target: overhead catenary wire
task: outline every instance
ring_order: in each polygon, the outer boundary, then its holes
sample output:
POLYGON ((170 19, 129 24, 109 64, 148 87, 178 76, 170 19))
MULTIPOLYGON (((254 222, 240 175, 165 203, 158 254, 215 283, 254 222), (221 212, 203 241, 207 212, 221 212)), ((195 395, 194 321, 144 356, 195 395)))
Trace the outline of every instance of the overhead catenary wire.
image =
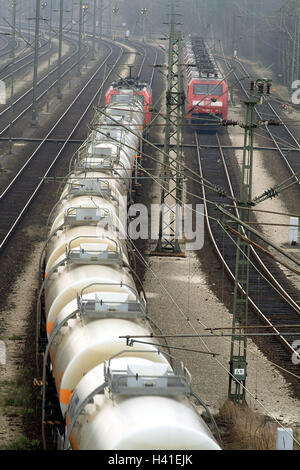
MULTIPOLYGON (((161 162, 143 151, 141 154, 143 156, 153 160, 156 163, 161 164, 161 162)), ((154 178, 152 174, 151 174, 143 167, 138 163, 137 164, 141 170, 149 175, 147 178, 154 178)), ((195 180, 195 179, 189 176, 185 176, 185 178, 195 182, 199 184, 204 184, 203 182, 195 180)), ((207 187, 211 189, 220 194, 223 194, 223 190, 221 188, 218 192, 217 188, 213 188, 210 186, 207 187)), ((203 199, 204 198, 199 195, 189 192, 187 192, 188 194, 200 199, 203 200, 203 199)), ((156 181, 157 183, 160 179, 163 183, 166 178, 163 176, 158 176, 156 181)), ((132 150, 134 149, 133 147, 129 145, 124 143, 123 145, 127 148, 132 150)), ((71 163, 72 163, 72 159, 74 159, 79 151, 76 151, 71 159, 71 163)), ((113 141, 118 142, 118 140, 110 136, 110 139, 113 141)), ((104 178, 103 177, 100 179, 116 179, 112 177, 106 178, 104 178)), ((98 131, 101 135, 106 135, 104 132, 98 131)), ((67 177, 63 177, 61 178, 65 180, 70 179, 67 177)), ((169 165, 165 165, 168 169, 172 169, 169 165)), ((124 179, 132 179, 128 177, 124 177, 124 179)), ((209 201, 210 203, 215 205, 215 203, 211 201, 209 201)), ((127 169, 125 168, 118 168, 121 170, 127 169)), ((85 170, 76 170, 82 172, 85 170)), ((179 199, 178 202, 180 202, 179 199)))
MULTIPOLYGON (((260 271, 250 258, 247 258, 247 259, 254 268, 267 283, 282 297, 288 302, 291 307, 295 310, 295 305, 292 304, 289 300, 282 296, 281 292, 278 289, 264 274, 260 271)), ((238 249, 239 248, 238 245, 231 236, 228 232, 226 226, 220 221, 218 221, 219 225, 221 226, 222 230, 224 230, 227 235, 235 245, 238 249)), ((297 309, 300 313, 300 309, 297 305, 297 309)))
MULTIPOLYGON (((209 185, 214 185, 210 188, 219 194, 220 194, 236 201, 236 198, 232 198, 232 196, 227 194, 225 190, 202 178, 202 181, 205 181, 209 185)), ((271 197, 275 197, 279 191, 279 186, 278 189, 274 189, 274 191, 270 190, 266 190, 263 194, 264 198, 261 200, 271 197)), ((143 138, 143 141, 147 143, 152 145, 155 149, 164 155, 164 152, 156 146, 150 143, 147 139, 143 138)), ((187 167, 181 162, 178 162, 180 166, 182 166, 186 169, 194 174, 199 178, 199 176, 194 171, 187 167)), ((288 189, 298 182, 296 181, 284 188, 280 188, 280 192, 281 191, 288 189)), ((157 161, 158 163, 166 167, 170 168, 166 163, 157 161)), ((122 126, 129 131, 134 135, 136 135, 131 129, 127 129, 126 126, 122 126)), ((255 203, 261 202, 259 198, 255 198, 255 203)), ((151 159, 155 160, 153 156, 147 155, 151 159)), ((100 112, 105 113, 98 108, 100 112)), ((294 173, 288 180, 294 176, 294 173)), ((171 156, 168 157, 173 161, 171 156)), ((116 124, 119 124, 116 120, 116 124)), ((299 172, 295 173, 298 174, 299 172)))
POLYGON ((273 187, 268 189, 263 193, 259 196, 255 197, 252 202, 256 205, 270 198, 272 199, 272 198, 276 197, 281 193, 294 186, 299 184, 299 180, 298 176, 300 173, 300 171, 295 172, 297 173, 293 172, 292 174, 289 178, 281 183, 279 183, 273 187), (285 186, 283 185, 286 183, 291 179, 297 177, 297 180, 290 183, 285 186))
MULTIPOLYGON (((271 257, 280 264, 297 274, 299 273, 300 275, 300 272, 291 267, 283 262, 283 261, 278 259, 272 254, 258 244, 248 239, 245 239, 246 241, 265 253, 266 254, 271 257)), ((220 223, 220 219, 208 215, 203 213, 198 210, 193 208, 189 208, 191 211, 197 214, 201 215, 205 217, 206 216, 212 220, 216 221, 216 222, 220 223)), ((154 176, 147 172, 147 173, 151 179, 152 178, 159 186, 163 186, 162 185, 154 176)), ((207 200, 207 202, 209 202, 214 205, 218 208, 218 204, 215 203, 207 200)), ((187 194, 197 197, 198 196, 186 191, 187 194)), ((142 166, 138 164, 139 168, 143 171, 145 171, 142 166)), ((226 225, 226 228, 233 230, 230 226, 226 225)), ((237 236, 241 236, 235 230, 234 232, 237 236)), ((178 201, 174 195, 174 199, 178 202, 180 202, 179 199, 178 201)), ((265 243, 269 243, 268 240, 264 239, 265 243)), ((293 261, 294 261, 294 258, 288 257, 293 261)), ((281 251, 280 252, 285 255, 285 252, 281 251)), ((273 288, 273 284, 270 283, 270 284, 273 288)), ((240 219, 236 219, 239 220, 240 222, 240 219)), ((255 233, 257 233, 256 230, 255 233)), ((261 272, 260 273, 262 276, 261 272)))
MULTIPOLYGON (((184 175, 194 181, 199 183, 199 180, 206 184, 210 189, 218 193, 218 194, 222 194, 229 199, 234 201, 239 202, 237 199, 226 193, 226 191, 222 188, 217 187, 217 186, 204 178, 203 178, 193 170, 185 165, 184 163, 178 162, 178 165, 182 168, 193 174, 197 178, 195 179, 190 176, 184 175)), ((142 137, 143 142, 149 145, 153 148, 160 153, 165 156, 165 152, 157 147, 144 137, 142 137)), ((164 162, 160 161, 149 155, 146 156, 153 160, 157 163, 166 168, 173 170, 173 168, 169 165, 164 162)), ((137 137, 140 138, 136 133, 129 129, 124 125, 120 123, 119 125, 137 137)), ((107 117, 106 113, 98 108, 99 112, 107 117)), ((104 135, 105 135, 104 131, 102 132, 96 128, 94 130, 104 135)), ((169 159, 173 162, 177 162, 177 161, 170 156, 169 159)), ((111 117, 110 117, 116 124, 118 122, 111 117)), ((127 145, 125 145, 129 148, 133 148, 127 145)))
POLYGON ((271 253, 264 248, 259 245, 255 242, 244 236, 237 231, 235 230, 231 227, 227 225, 226 228, 232 232, 232 233, 252 246, 263 252, 265 254, 272 258, 272 259, 282 265, 286 268, 298 275, 300 275, 300 271, 299 271, 283 262, 284 261, 279 260, 271 253))
MULTIPOLYGON (((201 341, 209 352, 212 352, 209 347, 206 343, 202 338, 198 336, 198 332, 196 328, 192 324, 189 317, 187 316, 167 289, 162 282, 157 276, 138 249, 135 244, 133 240, 129 239, 135 248, 137 254, 139 258, 142 262, 150 271, 155 278, 168 296, 172 301, 193 331, 195 332, 197 336, 201 341)), ((258 404, 266 413, 269 416, 283 429, 290 434, 289 432, 280 422, 267 408, 259 399, 252 394, 250 390, 241 383, 241 385, 245 390, 249 394, 253 400, 255 400, 258 404)), ((217 357, 212 356, 212 359, 216 361, 219 366, 228 374, 234 378, 229 369, 222 364, 217 357)), ((291 434, 292 438, 297 445, 300 446, 300 442, 291 434)), ((200 323, 206 327, 201 320, 200 323)), ((280 368, 284 371, 286 369, 280 368)), ((223 339, 226 341, 226 338, 223 339)))
MULTIPOLYGON (((259 232, 252 227, 251 227, 240 219, 224 209, 221 205, 217 205, 218 209, 228 217, 242 226, 271 246, 283 255, 289 259, 298 266, 300 266, 300 261, 299 261, 295 258, 294 258, 286 252, 282 250, 279 246, 274 243, 266 238, 261 232, 259 232)), ((232 230, 231 226, 230 229, 232 230)))
POLYGON ((257 222, 248 222, 248 225, 255 225, 268 226, 285 227, 299 227, 299 223, 297 224, 291 224, 275 223, 257 222))
MULTIPOLYGON (((131 132, 134 136, 135 134, 132 130, 127 128, 126 126, 122 125, 122 127, 131 132)), ((294 260, 288 255, 280 250, 279 250, 284 256, 288 256, 294 263, 294 260)), ((161 164, 164 162, 161 162, 148 155, 146 155, 150 158, 151 158, 157 162, 157 163, 161 164)), ((102 132, 98 129, 97 131, 102 134, 105 135, 107 135, 103 132, 102 132)), ((105 115, 105 114, 107 114, 102 111, 99 112, 105 115)), ((161 150, 154 146, 156 149, 156 150, 160 151, 161 150)), ((267 243, 273 244, 272 243, 272 242, 267 241, 267 243)), ((168 165, 164 164, 166 166, 170 169, 170 168, 168 165)), ((231 199, 235 200, 235 199, 230 196, 231 199)), ((144 140, 148 143, 148 142, 145 138, 144 140)), ((278 260, 279 264, 280 263, 282 262, 278 260)), ((112 140, 116 140, 111 137, 112 140)), ((127 145, 129 148, 133 148, 131 147, 127 145)), ((204 215, 200 213, 198 213, 201 215, 204 215)), ((164 153, 162 150, 161 153, 164 153)), ((113 121, 115 120, 111 118, 113 121)), ((219 208, 217 204, 216 206, 219 208)), ((287 267, 286 265, 283 266, 287 267)), ((273 287, 273 284, 269 284, 272 285, 273 287)), ((143 169, 142 166, 141 169, 143 169)), ((232 218, 234 218, 233 215, 232 218)), ((278 247, 275 248, 278 249, 278 247)), ((176 201, 179 202, 181 201, 176 201)), ((211 215, 210 217, 212 218, 211 215)), ((197 212, 196 210, 195 212, 197 212)), ((215 220, 217 220, 216 218, 215 220)), ((238 218, 237 220, 239 220, 238 218)), ((254 230, 253 228, 252 230, 254 230)), ((150 177, 150 174, 149 175, 150 177)), ((258 235, 258 232, 257 233, 258 235)))
MULTIPOLYGON (((200 354, 209 355, 214 357, 220 354, 212 352, 198 350, 185 347, 179 347, 168 345, 164 345, 155 343, 151 343, 138 340, 135 340, 133 336, 127 337, 129 336, 121 336, 118 338, 126 338, 128 341, 128 345, 131 346, 135 343, 145 344, 154 346, 165 347, 172 349, 181 350, 189 352, 192 352, 200 354)), ((159 336, 154 336, 157 337, 163 338, 165 336, 163 335, 159 336)), ((199 337, 198 335, 195 337, 199 337)))
POLYGON ((227 207, 240 209, 247 210, 253 212, 258 212, 265 213, 282 216, 296 217, 300 218, 300 214, 288 213, 280 212, 276 211, 272 211, 254 208, 252 207, 247 207, 228 205, 227 204, 223 206, 227 207))
MULTIPOLYGON (((272 254, 258 244, 250 240, 245 238, 246 241, 265 253, 266 254, 271 257, 280 264, 297 274, 300 274, 300 272, 298 271, 286 264, 281 260, 279 260, 272 254)), ((216 221, 220 224, 220 219, 218 219, 212 216, 207 215, 209 214, 204 214, 195 209, 191 208, 190 209, 191 211, 203 216, 206 216, 212 220, 216 221)), ((154 180, 158 185, 162 186, 162 185, 154 176, 147 172, 150 175, 148 176, 154 180)), ((207 201, 214 205, 218 208, 218 204, 215 203, 211 201, 207 201)), ((138 165, 141 170, 145 171, 142 166, 139 163, 138 165)), ((197 196, 190 192, 186 191, 186 193, 193 196, 197 196)), ((226 225, 227 229, 233 230, 231 227, 226 225)), ((267 239, 264 238, 265 243, 269 243, 267 239)), ((238 232, 234 231, 235 234, 239 236, 238 232)), ((294 261, 294 258, 288 257, 293 261, 294 261)), ((285 255, 285 252, 281 251, 280 252, 285 255)), ((177 202, 181 202, 178 199, 177 202)), ((176 200, 176 197, 173 198, 176 200)), ((274 248, 276 247, 272 245, 274 248)), ((255 233, 257 234, 256 230, 255 233)), ((273 287, 273 284, 269 284, 272 285, 273 287)), ((241 219, 236 219, 239 220, 241 219)))
MULTIPOLYGON (((274 326, 268 325, 243 325, 243 327, 241 327, 245 330, 250 329, 264 329, 271 328, 274 326)), ((222 330, 231 330, 235 328, 232 326, 227 327, 221 326, 223 327, 220 327, 206 328, 211 331, 222 330)), ((300 328, 300 323, 298 324, 280 324, 280 328, 300 328)))
MULTIPOLYGON (((224 195, 224 189, 215 187, 214 188, 200 181, 198 181, 193 178, 189 176, 185 176, 185 178, 195 182, 199 184, 204 184, 204 186, 208 186, 208 188, 218 193, 223 195, 225 196, 223 197, 228 197, 224 195)), ((161 164, 161 162, 148 154, 144 153, 146 152, 141 152, 141 155, 153 160, 155 162, 159 164, 161 164)), ((188 193, 200 199, 204 199, 200 196, 192 193, 188 193)), ((167 177, 161 176, 157 178, 163 181, 167 177)), ((128 145, 124 144, 124 148, 125 147, 132 149, 132 147, 128 145)), ((165 165, 168 169, 173 169, 169 165, 165 165)), ((146 170, 142 167, 141 166, 141 170, 145 171, 146 170)), ((117 139, 112 139, 110 140, 115 140, 117 143, 117 139)), ((210 202, 214 205, 216 203, 210 202)))
MULTIPOLYGON (((150 177, 158 184, 163 188, 163 184, 159 183, 150 173, 146 172, 142 166, 138 163, 138 167, 143 171, 147 173, 149 177, 150 177)), ((278 260, 276 261, 278 262, 289 269, 290 269, 294 272, 298 273, 297 271, 282 262, 283 261, 278 260)), ((276 250, 277 248, 284 256, 288 256, 293 262, 297 262, 294 259, 285 253, 280 249, 276 246, 276 250)), ((190 208, 191 211, 199 214, 203 216, 206 215, 192 208, 190 208)), ((203 199, 202 197, 194 194, 187 191, 187 194, 203 199)), ((155 159, 149 155, 145 155, 150 158, 151 158, 158 163, 162 163, 159 160, 155 159)), ((220 222, 219 219, 215 218, 211 216, 207 216, 210 218, 215 221, 220 222)), ((97 132, 101 134, 106 135, 104 131, 102 133, 98 128, 97 132)), ((213 204, 218 208, 220 209, 220 206, 218 204, 211 202, 213 204)), ((240 219, 234 218, 234 216, 230 216, 234 219, 240 222, 241 222, 240 219)), ((133 149, 134 148, 126 144, 123 145, 126 146, 131 149, 133 149)), ((182 201, 177 200, 175 196, 174 195, 174 199, 179 203, 182 201)), ((269 241, 264 239, 267 243, 271 244, 273 243, 269 241)), ((260 245, 257 245, 261 250, 266 251, 261 247, 258 246, 260 245)), ((111 140, 115 140, 117 143, 117 139, 111 138, 110 136, 111 140)), ((254 232, 259 236, 257 231, 254 232)), ((187 177, 190 179, 194 180, 195 179, 187 177)), ((125 129, 129 130, 131 129, 127 129, 124 125, 125 129)), ((271 255, 274 259, 274 256, 270 254, 270 257, 271 255)), ((274 285, 270 283, 271 287, 272 286, 274 285)), ((167 165, 170 170, 170 168, 167 164, 166 167, 167 165)), ((227 215, 231 213, 226 213, 227 215)), ((211 187, 208 188, 211 189, 211 187)), ((232 196, 231 199, 233 199, 232 196)), ((251 230, 254 231, 254 229, 251 230)))
MULTIPOLYGON (((206 334, 200 333, 196 335, 189 334, 185 334, 179 335, 180 334, 168 335, 129 335, 119 336, 119 338, 127 339, 128 342, 131 342, 131 340, 135 340, 137 338, 174 338, 172 339, 181 338, 199 338, 197 337, 205 338, 219 338, 236 336, 239 337, 250 336, 248 337, 261 336, 276 336, 280 335, 285 336, 300 336, 300 332, 295 332, 275 333, 269 333, 263 332, 265 333, 234 333, 228 334, 222 333, 211 335, 213 334, 206 334)), ((203 351, 193 350, 194 352, 201 352, 203 351)), ((212 353, 212 355, 220 355, 216 353, 212 353)), ((205 328, 209 330, 213 331, 214 329, 205 328)), ((185 349, 191 351, 191 349, 185 349)), ((243 326, 240 327, 243 329, 243 326)), ((300 375, 299 378, 300 380, 300 375)))

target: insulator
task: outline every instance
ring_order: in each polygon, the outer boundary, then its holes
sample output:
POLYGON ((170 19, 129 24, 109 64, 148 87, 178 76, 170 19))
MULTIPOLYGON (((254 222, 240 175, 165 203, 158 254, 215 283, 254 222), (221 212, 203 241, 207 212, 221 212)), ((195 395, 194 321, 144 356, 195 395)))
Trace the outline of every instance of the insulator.
POLYGON ((263 94, 264 92, 264 83, 262 82, 261 81, 258 85, 258 90, 259 94, 263 94))
POLYGON ((267 120, 267 125, 272 126, 280 126, 280 122, 278 121, 273 120, 269 120, 268 122, 267 120))
POLYGON ((238 121, 228 120, 223 119, 221 122, 221 125, 224 126, 234 126, 238 125, 238 121))

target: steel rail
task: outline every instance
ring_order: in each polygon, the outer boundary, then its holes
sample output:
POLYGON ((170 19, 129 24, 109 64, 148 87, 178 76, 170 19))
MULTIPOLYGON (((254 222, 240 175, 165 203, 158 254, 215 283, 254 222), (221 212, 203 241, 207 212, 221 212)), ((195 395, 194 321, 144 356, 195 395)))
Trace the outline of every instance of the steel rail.
MULTIPOLYGON (((0 244, 0 251, 8 240, 37 193, 47 177, 47 176, 71 138, 85 116, 94 102, 99 92, 101 87, 99 87, 96 93, 89 102, 76 124, 70 132, 61 148, 54 158, 38 184, 18 215, 2 240, 0 244)), ((103 67, 108 58, 112 55, 112 47, 109 46, 110 52, 85 85, 63 114, 52 128, 47 134, 43 141, 27 160, 14 178, 5 189, 0 196, 0 202, 3 198, 18 180, 22 174, 24 170, 36 155, 56 128, 60 124, 67 114, 72 108, 82 94, 88 87, 92 81, 103 67)), ((125 47, 115 46, 120 48, 120 53, 115 63, 113 68, 106 77, 106 80, 111 74, 123 55, 125 47)))
MULTIPOLYGON (((0 48, 0 52, 2 52, 7 48, 9 47, 9 39, 7 37, 5 38, 1 36, 1 32, 0 34, 0 40, 2 40, 4 44, 3 43, 3 47, 0 48)), ((11 51, 11 47, 10 45, 10 49, 11 51)), ((7 52, 4 53, 7 54, 7 52)), ((1 53, 0 56, 1 58, 1 53)))
MULTIPOLYGON (((300 314, 300 307, 282 287, 271 273, 256 251, 252 245, 250 248, 256 260, 261 266, 263 270, 268 276, 271 281, 281 293, 282 298, 284 298, 295 311, 300 314)), ((217 141, 220 155, 222 160, 223 167, 226 175, 228 185, 229 185, 231 196, 234 196, 234 191, 231 182, 228 170, 223 151, 220 141, 219 136, 216 134, 217 141)), ((233 198, 233 204, 235 207, 236 218, 240 218, 239 211, 236 203, 233 198)))
MULTIPOLYGON (((276 148, 280 154, 289 171, 291 172, 292 176, 298 184, 300 182, 299 178, 295 175, 295 171, 292 167, 290 163, 280 147, 278 142, 270 130, 268 126, 265 126, 265 129, 274 143, 276 148)), ((288 128, 283 122, 279 115, 269 102, 269 107, 280 121, 284 128, 292 138, 296 144, 297 148, 300 148, 300 144, 288 128)), ((250 95, 238 76, 234 69, 233 73, 241 88, 247 97, 248 99, 250 95)), ((237 61, 243 70, 244 74, 245 72, 249 78, 250 77, 249 73, 243 65, 238 61, 237 61)), ((264 120, 261 114, 255 106, 255 111, 262 122, 264 120)), ((227 67, 230 67, 226 58, 218 57, 226 62, 227 67)))
MULTIPOLYGON (((204 185, 202 187, 203 200, 205 212, 206 224, 210 238, 218 257, 225 268, 227 274, 233 283, 235 282, 235 276, 225 259, 219 248, 213 233, 208 214, 208 208, 205 189, 204 185)), ((249 305, 258 315, 263 322, 274 331, 284 346, 291 355, 296 352, 289 343, 280 333, 277 329, 256 304, 249 296, 249 305)), ((286 294, 281 297, 287 301, 289 305, 293 307, 297 313, 300 313, 300 308, 278 283, 266 267, 253 248, 252 246, 251 249, 255 257, 262 267, 264 266, 264 271, 274 280, 277 287, 279 286, 281 291, 286 294), (291 299, 289 303, 287 299, 291 299)), ((231 181, 220 141, 217 136, 219 146, 220 154, 227 181, 232 195, 234 195, 234 193, 231 181)), ((197 132, 195 132, 195 139, 197 146, 197 160, 201 177, 203 177, 203 173, 201 161, 199 141, 197 132)), ((242 293, 246 293, 243 288, 239 283, 239 289, 242 293)), ((237 215, 239 214, 236 206, 235 208, 237 215)))
MULTIPOLYGON (((14 75, 19 71, 28 66, 32 63, 33 59, 30 59, 30 61, 22 65, 18 68, 9 72, 7 75, 2 76, 3 69, 1 72, 0 70, 0 77, 3 81, 9 78, 13 75, 14 75)), ((30 52, 30 53, 14 61, 14 63, 9 64, 4 67, 5 68, 13 66, 14 67, 20 62, 24 61, 25 60, 31 56, 33 57, 34 52, 30 52)), ((44 51, 39 54, 39 58, 40 58, 47 54, 49 50, 45 50, 47 51, 44 51)), ((42 49, 46 44, 47 46, 47 41, 45 40, 46 41, 42 44, 41 44, 39 48, 42 49)))
MULTIPOLYGON (((6 43, 0 50, 0 58, 3 57, 4 57, 11 52, 12 47, 8 38, 5 38, 6 42, 6 43)), ((19 44, 16 40, 16 42, 15 51, 19 44)), ((4 40, 5 39, 1 37, 1 39, 2 39, 4 40)), ((11 40, 12 42, 12 39, 11 40)))
MULTIPOLYGON (((21 53, 21 57, 17 58, 16 57, 14 62, 12 62, 10 58, 7 64, 3 64, 3 67, 2 72, 0 69, 0 76, 4 69, 11 67, 14 67, 20 62, 26 59, 30 56, 34 54, 34 51, 31 52, 25 55, 22 55, 22 51, 21 51, 17 54, 21 53)), ((44 42, 40 41, 39 48, 40 49, 47 45, 48 41, 47 40, 43 38, 44 42)), ((11 47, 10 45, 10 49, 2 54, 0 54, 0 58, 6 55, 11 52, 11 47)), ((3 80, 10 77, 14 72, 9 72, 9 74, 0 78, 3 80)), ((16 42, 15 50, 18 48, 20 43, 17 39, 16 42)), ((41 53, 40 56, 44 55, 48 52, 46 51, 41 53)), ((12 28, 8 27, 6 27, 10 30, 12 28)), ((22 37, 21 39, 26 42, 22 37)), ((25 50, 28 46, 28 43, 26 47, 25 50)))
MULTIPOLYGON (((112 47, 110 52, 91 77, 80 91, 72 102, 57 121, 47 134, 43 140, 30 156, 25 163, 2 193, 0 196, 0 201, 2 199, 19 179, 25 169, 41 149, 47 140, 49 136, 53 133, 57 126, 60 124, 67 114, 73 107, 76 103, 78 99, 87 88, 98 72, 102 69, 104 65, 106 60, 112 55, 112 47)), ((82 114, 80 119, 72 130, 68 137, 66 138, 65 142, 54 159, 53 160, 37 186, 34 191, 13 223, 3 239, 0 244, 0 251, 8 240, 11 234, 14 230, 36 194, 44 182, 44 178, 46 177, 70 139, 77 128, 90 107, 95 97, 88 105, 84 113, 82 114)), ((122 54, 121 51, 120 58, 122 54)))
MULTIPOLYGON (((154 79, 155 67, 157 64, 158 55, 158 51, 156 47, 152 46, 150 46, 153 51, 154 51, 155 55, 155 57, 152 71, 149 82, 150 86, 152 86, 153 80, 154 79)), ((141 49, 145 51, 150 48, 149 47, 149 46, 146 47, 139 43, 135 41, 128 41, 136 47, 140 47, 141 49)), ((146 54, 144 54, 144 58, 140 67, 138 74, 138 79, 140 79, 140 78, 143 66, 144 68, 146 58, 146 54)))
MULTIPOLYGON (((287 126, 282 120, 281 116, 280 116, 270 102, 268 102, 266 103, 278 119, 287 132, 290 136, 298 148, 300 148, 300 145, 298 141, 294 135, 287 126)), ((237 61, 245 73, 249 74, 243 63, 238 60, 237 61)))
MULTIPOLYGON (((51 83, 47 89, 42 92, 38 97, 37 95, 37 101, 40 101, 48 92, 52 88, 56 85, 58 80, 56 79, 51 83)), ((32 106, 31 102, 27 107, 22 110, 21 113, 16 116, 12 121, 12 125, 16 123, 32 106)), ((56 67, 48 74, 47 74, 37 82, 38 87, 50 77, 53 74, 57 71, 58 67, 56 67)), ((15 106, 30 93, 31 93, 34 87, 30 87, 25 93, 23 93, 20 97, 15 100, 13 104, 15 106)), ((62 65, 64 65, 76 56, 79 49, 63 60, 62 65)), ((61 76, 62 79, 64 77, 77 65, 77 61, 69 67, 61 76)), ((7 112, 9 112, 11 107, 10 106, 0 112, 0 118, 7 112)), ((9 129, 10 125, 9 123, 7 126, 0 131, 0 137, 9 129)), ((82 55, 82 59, 89 50, 89 46, 87 46, 87 50, 82 55)))

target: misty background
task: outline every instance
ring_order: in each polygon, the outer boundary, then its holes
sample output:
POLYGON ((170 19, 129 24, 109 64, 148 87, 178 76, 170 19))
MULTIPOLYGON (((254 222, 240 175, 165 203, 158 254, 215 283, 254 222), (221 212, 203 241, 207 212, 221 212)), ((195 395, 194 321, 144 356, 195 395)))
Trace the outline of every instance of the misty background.
MULTIPOLYGON (((300 60, 300 0, 291 0, 287 1, 277 0, 177 0, 176 11, 183 16, 178 16, 178 28, 185 34, 196 33, 213 42, 216 52, 221 52, 222 48, 231 57, 234 47, 239 56, 260 62, 275 73, 279 82, 290 87, 293 81, 300 78, 299 70, 300 60)), ((168 21, 168 8, 169 2, 165 0, 124 0, 116 3, 120 4, 120 12, 124 17, 131 31, 137 30, 141 31, 143 18, 139 11, 143 8, 148 8, 149 23, 148 28, 154 31, 168 33, 168 26, 161 23, 168 21)))
MULTIPOLYGON (((225 52, 228 56, 232 56, 233 50, 237 51, 238 56, 261 62, 264 66, 274 72, 279 82, 290 87, 293 81, 300 78, 299 70, 300 62, 300 0, 292 0, 175 0, 178 24, 177 28, 185 34, 196 33, 210 41, 216 53, 225 52)), ((169 0, 97 0, 97 22, 102 17, 102 30, 104 36, 124 37, 126 30, 132 36, 140 36, 144 40, 166 38, 166 48, 169 29, 169 0)), ((36 0, 17 0, 17 24, 28 25, 34 30, 34 20, 36 5, 36 0)), ((78 28, 79 10, 80 0, 64 0, 64 23, 66 28, 73 22, 74 29, 78 28)), ((50 14, 50 6, 52 2, 53 24, 58 24, 60 0, 41 0, 41 18, 45 26, 50 14)), ((4 25, 11 24, 12 10, 12 0, 0 0, 0 22, 4 25)), ((86 7, 84 16, 85 32, 92 31, 94 8, 94 0, 82 0, 86 7)))

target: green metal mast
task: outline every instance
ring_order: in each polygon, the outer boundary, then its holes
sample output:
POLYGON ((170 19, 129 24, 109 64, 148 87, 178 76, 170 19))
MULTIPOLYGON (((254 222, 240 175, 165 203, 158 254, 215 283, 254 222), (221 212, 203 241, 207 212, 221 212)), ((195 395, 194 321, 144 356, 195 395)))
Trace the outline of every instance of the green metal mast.
POLYGON ((61 83, 61 75, 62 55, 62 40, 63 22, 64 0, 60 0, 59 21, 59 40, 58 61, 58 76, 57 97, 62 100, 61 83))
POLYGON ((13 0, 12 5, 13 10, 12 17, 13 22, 12 39, 12 47, 10 55, 11 59, 15 57, 15 50, 16 32, 16 0, 13 0))
POLYGON ((36 0, 36 10, 35 37, 35 42, 34 63, 33 86, 33 92, 32 115, 32 125, 36 127, 37 121, 37 109, 36 105, 37 97, 37 90, 38 68, 38 57, 39 39, 40 17, 40 0, 36 0))
MULTIPOLYGON (((53 12, 52 14, 53 6, 53 0, 50 0, 49 22, 49 44, 48 63, 48 78, 50 74, 51 63, 52 43, 52 20, 53 12)), ((48 87, 47 94, 47 112, 49 112, 50 91, 50 87, 48 87)))
MULTIPOLYGON (((10 56, 12 59, 12 65, 14 68, 15 56, 15 51, 16 43, 15 45, 16 31, 16 10, 17 4, 16 0, 14 0, 12 5, 13 9, 12 16, 12 21, 13 24, 12 29, 13 29, 12 34, 12 47, 10 56)), ((11 93, 10 114, 9 136, 9 149, 10 153, 12 152, 12 148, 13 146, 11 136, 11 130, 13 118, 14 93, 14 73, 12 69, 11 78, 11 93)))
POLYGON ((73 33, 74 17, 74 0, 72 0, 71 15, 71 38, 73 38, 73 33))
POLYGON ((299 75, 299 69, 300 47, 300 6, 298 2, 297 1, 295 16, 295 25, 293 43, 292 61, 291 70, 291 83, 298 79, 299 75))
MULTIPOLYGON (((247 372, 246 351, 247 353, 247 337, 244 333, 248 322, 248 306, 250 255, 250 245, 248 241, 239 236, 237 242, 234 294, 232 332, 230 358, 230 368, 228 397, 241 405, 245 400, 245 387, 247 372)), ((254 81, 251 82, 251 88, 249 98, 244 102, 246 106, 246 122, 243 126, 245 130, 240 193, 240 204, 248 209, 252 199, 253 152, 254 129, 258 127, 258 123, 254 123, 254 114, 255 106, 263 100, 265 81, 267 84, 267 96, 270 92, 271 81, 267 80, 257 80, 258 93, 256 94, 254 88, 254 81)), ((240 212, 240 218, 242 222, 249 223, 251 215, 249 210, 243 209, 240 212)), ((250 233, 242 228, 240 224, 239 229, 239 234, 250 240, 250 233)))
POLYGON ((99 42, 98 50, 100 50, 101 46, 102 31, 103 21, 103 0, 99 0, 99 10, 100 14, 98 18, 99 18, 98 30, 99 42))
POLYGON ((79 5, 79 27, 78 46, 78 74, 80 77, 81 73, 81 68, 80 64, 81 58, 82 42, 83 18, 83 0, 80 0, 79 5))
POLYGON ((92 48, 93 52, 92 55, 92 59, 95 60, 96 46, 96 31, 97 13, 97 0, 94 0, 93 7, 94 5, 93 22, 93 43, 92 48))
POLYGON ((175 29, 175 15, 174 0, 171 0, 171 19, 168 60, 168 75, 166 99, 166 122, 164 146, 164 163, 170 166, 168 170, 165 165, 163 174, 164 184, 161 194, 161 208, 159 226, 159 237, 156 249, 156 253, 168 253, 170 254, 181 253, 179 242, 181 222, 182 196, 182 179, 180 163, 182 159, 182 128, 184 94, 182 89, 181 64, 181 50, 182 38, 181 33, 175 29))

